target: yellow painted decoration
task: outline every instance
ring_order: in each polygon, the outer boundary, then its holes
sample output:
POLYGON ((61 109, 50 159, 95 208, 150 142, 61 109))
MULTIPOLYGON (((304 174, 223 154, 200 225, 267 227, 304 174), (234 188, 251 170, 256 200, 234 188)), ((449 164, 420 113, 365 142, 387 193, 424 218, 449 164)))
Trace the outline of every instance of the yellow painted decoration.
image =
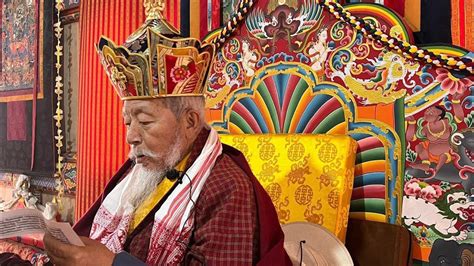
POLYGON ((448 58, 447 64, 450 66, 452 66, 456 65, 457 62, 452 58, 448 58))
POLYGON ((386 216, 382 214, 365 212, 351 212, 350 214, 350 218, 354 219, 363 220, 375 221, 379 222, 386 223, 386 216))
POLYGON ((418 51, 418 48, 416 46, 412 45, 409 50, 410 53, 414 53, 418 51))

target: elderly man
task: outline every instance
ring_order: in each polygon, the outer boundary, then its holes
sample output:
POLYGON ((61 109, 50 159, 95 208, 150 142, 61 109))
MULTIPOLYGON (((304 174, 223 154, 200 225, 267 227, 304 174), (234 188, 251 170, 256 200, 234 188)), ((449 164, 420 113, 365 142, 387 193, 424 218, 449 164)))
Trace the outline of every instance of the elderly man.
POLYGON ((98 46, 99 54, 109 77, 118 95, 124 100, 123 113, 124 122, 127 128, 127 141, 131 148, 130 158, 108 184, 104 192, 74 228, 83 237, 84 247, 63 244, 47 234, 44 239, 46 251, 56 265, 168 265, 186 264, 249 265, 253 264, 266 265, 290 264, 283 246, 283 236, 272 202, 253 175, 240 152, 220 143, 217 132, 207 126, 204 120, 204 100, 203 93, 214 48, 209 45, 202 45, 197 40, 179 38, 175 29, 162 19, 160 12, 148 12, 156 17, 149 17, 144 25, 128 39, 122 47, 102 37, 98 46))

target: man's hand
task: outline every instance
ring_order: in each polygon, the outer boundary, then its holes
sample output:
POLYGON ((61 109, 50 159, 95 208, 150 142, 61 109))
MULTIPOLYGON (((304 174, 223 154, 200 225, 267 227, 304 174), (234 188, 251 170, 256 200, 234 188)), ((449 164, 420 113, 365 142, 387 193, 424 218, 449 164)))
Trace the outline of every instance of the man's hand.
POLYGON ((114 253, 107 249, 107 247, 99 242, 82 236, 81 239, 86 246, 77 246, 63 243, 49 234, 45 234, 43 240, 47 254, 54 264, 59 266, 63 265, 72 266, 78 265, 82 266, 95 265, 106 266, 112 265, 115 255, 114 253))

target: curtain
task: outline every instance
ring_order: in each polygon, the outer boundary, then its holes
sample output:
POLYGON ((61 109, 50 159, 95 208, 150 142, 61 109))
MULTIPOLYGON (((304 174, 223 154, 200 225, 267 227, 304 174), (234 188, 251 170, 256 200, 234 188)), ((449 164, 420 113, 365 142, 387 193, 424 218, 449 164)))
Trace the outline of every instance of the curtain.
POLYGON ((454 45, 460 46, 467 49, 471 51, 474 50, 474 0, 451 0, 451 29, 452 41, 454 45))
POLYGON ((140 26, 145 19, 142 1, 130 0, 82 0, 80 9, 81 17, 81 28, 79 84, 79 104, 78 151, 78 160, 77 164, 78 170, 75 216, 77 220, 89 207, 101 192, 107 182, 126 159, 128 150, 125 140, 125 128, 122 122, 121 110, 122 104, 112 87, 99 60, 95 47, 100 36, 104 35, 118 44, 123 43, 128 35, 140 26))

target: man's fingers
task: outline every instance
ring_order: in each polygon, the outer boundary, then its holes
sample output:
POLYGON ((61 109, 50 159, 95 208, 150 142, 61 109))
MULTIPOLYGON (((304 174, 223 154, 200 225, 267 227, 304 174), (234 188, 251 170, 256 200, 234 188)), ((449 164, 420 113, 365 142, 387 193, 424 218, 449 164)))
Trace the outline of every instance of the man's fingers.
POLYGON ((81 241, 85 244, 84 245, 88 246, 89 245, 99 243, 98 241, 90 239, 90 238, 82 236, 80 236, 81 241))
POLYGON ((52 255, 55 257, 64 257, 67 253, 71 252, 75 252, 72 250, 77 247, 64 243, 58 240, 54 237, 48 233, 46 233, 43 238, 43 242, 44 242, 47 253, 52 255))
POLYGON ((47 255, 53 264, 57 266, 60 265, 58 266, 62 265, 66 265, 65 262, 64 258, 58 257, 51 253, 47 252, 47 255))

